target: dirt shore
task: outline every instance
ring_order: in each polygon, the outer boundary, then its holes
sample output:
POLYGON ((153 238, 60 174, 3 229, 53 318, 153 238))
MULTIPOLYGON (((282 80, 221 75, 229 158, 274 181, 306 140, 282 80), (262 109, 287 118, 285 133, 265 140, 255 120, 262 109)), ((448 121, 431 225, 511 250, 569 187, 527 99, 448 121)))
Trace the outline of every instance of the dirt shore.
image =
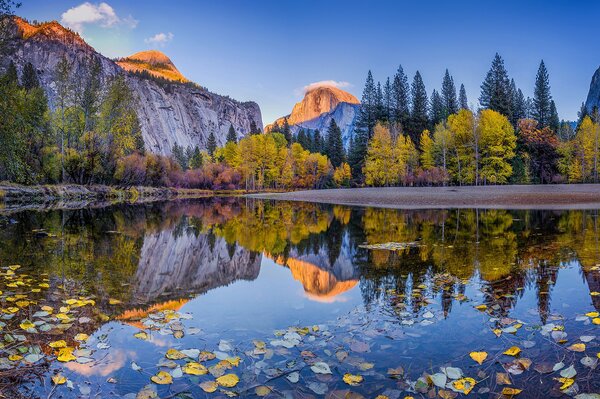
POLYGON ((580 185, 527 185, 463 187, 405 187, 337 189, 302 191, 279 193, 252 194, 247 196, 257 198, 361 206, 379 207, 404 209, 469 208, 534 209, 587 209, 600 208, 600 184, 584 184, 580 185))

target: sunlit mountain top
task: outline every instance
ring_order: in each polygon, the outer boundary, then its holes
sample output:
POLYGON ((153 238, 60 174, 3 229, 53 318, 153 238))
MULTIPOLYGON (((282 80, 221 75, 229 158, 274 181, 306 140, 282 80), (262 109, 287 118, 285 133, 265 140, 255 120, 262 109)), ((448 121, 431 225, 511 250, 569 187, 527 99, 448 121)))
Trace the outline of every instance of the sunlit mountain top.
POLYGON ((188 82, 188 79, 183 76, 170 59, 163 53, 157 50, 148 50, 146 51, 142 51, 116 61, 119 66, 128 71, 140 72, 145 71, 156 77, 182 82, 188 82))

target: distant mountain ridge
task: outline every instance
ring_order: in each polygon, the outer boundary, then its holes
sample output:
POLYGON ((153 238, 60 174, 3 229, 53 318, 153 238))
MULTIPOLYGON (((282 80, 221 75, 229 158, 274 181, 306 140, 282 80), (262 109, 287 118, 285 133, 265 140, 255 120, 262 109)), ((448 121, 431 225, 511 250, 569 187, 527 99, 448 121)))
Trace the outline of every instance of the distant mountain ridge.
POLYGON ((252 122, 262 129, 262 118, 259 106, 254 102, 240 102, 225 96, 218 95, 188 81, 177 69, 168 57, 158 51, 141 52, 116 62, 105 57, 88 44, 76 33, 64 27, 56 21, 33 25, 19 17, 11 17, 5 42, 7 54, 0 59, 0 70, 5 69, 12 60, 20 72, 29 61, 37 71, 40 82, 47 94, 52 109, 56 96, 55 71, 58 63, 64 54, 71 66, 73 75, 83 82, 92 61, 98 61, 102 67, 101 80, 104 86, 114 75, 124 74, 130 86, 139 99, 137 111, 146 150, 158 154, 169 155, 175 144, 185 148, 198 146, 202 149, 207 148, 209 133, 214 132, 218 144, 223 145, 226 141, 227 132, 232 125, 240 138, 250 131, 252 122), (148 72, 149 76, 138 73, 144 71, 148 72))
POLYGON ((596 106, 600 110, 600 66, 595 72, 592 78, 585 105, 587 112, 591 114, 596 106))
POLYGON ((333 118, 342 131, 343 142, 347 148, 353 131, 357 115, 360 108, 360 103, 358 99, 350 93, 333 86, 327 85, 321 85, 306 91, 304 98, 293 107, 292 111, 289 115, 279 118, 272 124, 266 126, 265 131, 271 131, 275 125, 282 126, 287 118, 291 132, 295 135, 302 129, 319 130, 324 135, 333 118))

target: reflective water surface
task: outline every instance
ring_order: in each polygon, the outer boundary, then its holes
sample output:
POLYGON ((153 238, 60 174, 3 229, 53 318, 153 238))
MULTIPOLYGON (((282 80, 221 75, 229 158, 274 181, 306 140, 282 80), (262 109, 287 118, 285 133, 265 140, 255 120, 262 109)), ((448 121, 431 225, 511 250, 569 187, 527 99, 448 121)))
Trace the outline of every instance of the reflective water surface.
POLYGON ((0 353, 0 388, 14 397, 60 397, 193 398, 238 396, 359 398, 452 397, 556 397, 600 393, 600 252, 598 211, 412 210, 408 211, 224 198, 74 210, 27 211, 8 214, 0 219, 0 287, 2 339, 0 353))

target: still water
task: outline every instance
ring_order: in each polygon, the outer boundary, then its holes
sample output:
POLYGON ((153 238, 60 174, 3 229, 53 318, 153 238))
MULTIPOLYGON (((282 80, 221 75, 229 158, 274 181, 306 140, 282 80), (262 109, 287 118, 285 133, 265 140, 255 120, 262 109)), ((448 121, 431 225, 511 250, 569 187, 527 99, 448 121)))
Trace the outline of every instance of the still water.
POLYGON ((101 207, 92 209, 7 212, 0 220, 0 296, 1 310, 0 389, 7 397, 190 398, 249 396, 302 398, 511 397, 527 398, 576 396, 585 399, 600 391, 600 251, 598 211, 412 210, 408 211, 222 198, 201 200, 101 207))

